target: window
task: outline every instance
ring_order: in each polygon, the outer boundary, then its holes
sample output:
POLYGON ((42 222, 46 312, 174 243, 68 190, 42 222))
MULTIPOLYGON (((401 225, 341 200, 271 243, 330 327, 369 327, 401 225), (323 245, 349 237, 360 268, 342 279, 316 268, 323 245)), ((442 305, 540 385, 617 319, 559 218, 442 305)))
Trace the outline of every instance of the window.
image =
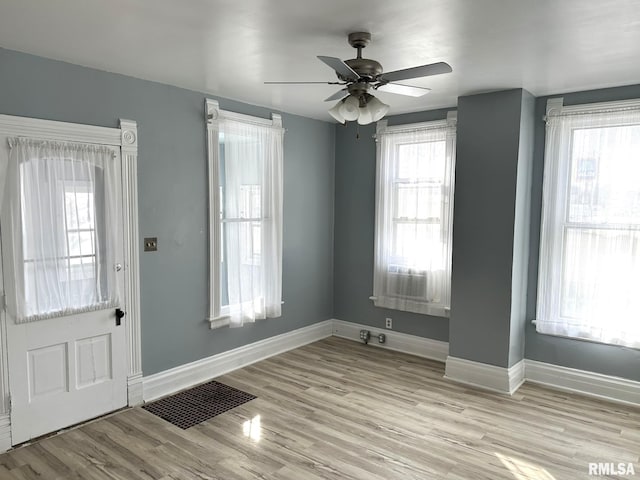
POLYGON ((64 222, 64 237, 63 244, 65 248, 64 254, 68 260, 68 268, 59 281, 64 282, 78 282, 96 280, 96 245, 97 241, 96 234, 95 209, 94 202, 95 196, 92 183, 85 181, 71 181, 63 181, 60 190, 63 196, 64 222))
POLYGON ((440 316, 448 316, 450 301, 451 248, 452 236, 453 180, 455 156, 455 112, 450 112, 446 121, 388 127, 384 121, 377 124, 378 159, 376 211, 376 238, 373 299, 376 306, 440 316))
MULTIPOLYGON (((240 227, 240 236, 241 260, 243 265, 252 265, 259 266, 260 262, 262 238, 261 233, 262 229, 261 226, 263 219, 261 215, 262 191, 261 185, 240 185, 240 194, 239 217, 233 220, 243 223, 240 227)), ((223 218, 223 223, 230 220, 226 218, 223 218)))
POLYGON ((94 310, 110 308, 118 303, 118 286, 114 268, 119 232, 118 222, 114 217, 117 210, 116 183, 119 173, 119 163, 113 150, 108 147, 17 138, 10 140, 10 157, 9 168, 12 187, 8 196, 9 206, 5 214, 12 233, 7 239, 8 249, 12 253, 9 267, 16 277, 15 288, 10 294, 10 304, 18 322, 26 322, 94 310), (105 225, 110 225, 108 233, 105 225))
MULTIPOLYGON (((33 221, 35 216, 43 213, 39 204, 42 200, 32 194, 32 187, 27 186, 33 181, 26 181, 29 168, 26 163, 21 166, 21 192, 22 247, 24 262, 25 299, 27 305, 35 305, 39 303, 39 297, 47 297, 43 292, 43 285, 47 280, 55 280, 65 291, 65 296, 74 305, 83 306, 86 301, 90 302, 98 286, 96 279, 96 236, 95 213, 93 186, 91 182, 68 179, 63 179, 52 182, 39 180, 40 189, 52 188, 51 196, 45 199, 49 204, 44 213, 50 216, 50 222, 33 221), (43 240, 51 244, 44 248, 43 240), (51 233, 43 233, 42 229, 46 229, 51 233)), ((49 307, 43 307, 44 313, 49 313, 49 307)))
POLYGON ((544 191, 536 326, 539 332, 632 347, 640 348, 640 229, 640 101, 566 107, 562 107, 562 99, 549 100, 547 108, 544 191))
POLYGON ((209 319, 212 328, 228 325, 237 326, 260 319, 277 317, 281 315, 282 255, 282 162, 283 132, 280 117, 275 114, 272 121, 218 110, 216 102, 208 101, 207 106, 210 117, 208 121, 210 185, 210 211, 219 213, 211 218, 210 284, 211 300, 209 319))

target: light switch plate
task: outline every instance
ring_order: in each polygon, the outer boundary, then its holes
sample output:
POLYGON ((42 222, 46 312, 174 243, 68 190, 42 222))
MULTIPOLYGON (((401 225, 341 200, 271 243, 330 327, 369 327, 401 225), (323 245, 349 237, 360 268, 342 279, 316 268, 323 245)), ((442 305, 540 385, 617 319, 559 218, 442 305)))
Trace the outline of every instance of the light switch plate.
POLYGON ((144 239, 144 251, 157 251, 157 237, 147 237, 145 238, 144 239))

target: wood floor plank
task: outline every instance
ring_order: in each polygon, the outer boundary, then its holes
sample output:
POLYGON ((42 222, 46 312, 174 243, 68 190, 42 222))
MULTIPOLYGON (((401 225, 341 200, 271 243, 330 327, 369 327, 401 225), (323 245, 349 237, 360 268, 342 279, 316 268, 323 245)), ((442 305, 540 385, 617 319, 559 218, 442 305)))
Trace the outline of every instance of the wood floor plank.
POLYGON ((444 366, 437 362, 332 337, 262 361, 216 379, 221 382, 255 395, 259 398, 184 431, 140 408, 129 409, 0 455, 0 480, 362 480, 569 480, 588 478, 588 462, 631 462, 640 478, 640 408, 619 405, 526 383, 514 396, 497 395, 444 380, 444 366))

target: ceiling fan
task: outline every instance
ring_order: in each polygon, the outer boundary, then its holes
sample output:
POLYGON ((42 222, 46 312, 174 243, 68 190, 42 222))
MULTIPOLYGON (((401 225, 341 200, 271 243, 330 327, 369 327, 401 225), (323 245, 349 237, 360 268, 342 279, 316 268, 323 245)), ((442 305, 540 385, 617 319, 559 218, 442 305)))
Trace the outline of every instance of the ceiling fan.
POLYGON ((265 82, 265 84, 324 84, 345 85, 342 89, 324 100, 327 101, 339 99, 337 104, 329 110, 329 114, 339 122, 344 124, 348 121, 356 121, 360 124, 364 125, 380 120, 388 112, 389 107, 371 94, 370 90, 374 90, 417 97, 427 94, 431 89, 396 83, 400 81, 452 72, 452 68, 446 62, 440 62, 384 73, 381 64, 375 60, 362 58, 362 50, 371 42, 371 34, 367 32, 355 32, 348 35, 348 43, 357 50, 357 58, 344 60, 335 57, 321 56, 316 57, 335 71, 339 81, 333 82, 265 82))

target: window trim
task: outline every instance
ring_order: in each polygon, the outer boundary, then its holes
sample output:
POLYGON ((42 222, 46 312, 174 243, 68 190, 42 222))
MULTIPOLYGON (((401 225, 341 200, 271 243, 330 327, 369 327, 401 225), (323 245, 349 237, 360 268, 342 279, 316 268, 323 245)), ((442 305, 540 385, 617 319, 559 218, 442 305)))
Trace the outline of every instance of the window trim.
POLYGON ((261 118, 220 109, 218 101, 211 99, 205 99, 205 117, 207 133, 208 192, 209 202, 209 273, 208 277, 209 283, 209 310, 206 319, 209 323, 212 330, 230 324, 229 309, 221 306, 221 292, 219 280, 221 273, 221 223, 218 212, 220 212, 219 175, 219 124, 221 120, 232 120, 256 125, 282 128, 282 118, 280 114, 272 113, 270 119, 261 118))
MULTIPOLYGON (((401 296, 405 307, 400 310, 448 318, 450 313, 451 270, 454 192, 455 188, 455 162, 457 111, 448 111, 446 119, 433 121, 393 126, 388 126, 388 120, 377 121, 376 136, 377 147, 376 152, 377 175, 376 184, 376 202, 374 244, 374 272, 379 262, 378 255, 381 239, 379 226, 380 222, 379 201, 381 194, 381 180, 382 150, 378 139, 380 135, 388 133, 405 133, 435 129, 448 129, 446 141, 452 157, 450 194, 443 195, 443 201, 450 204, 444 208, 442 223, 448 224, 450 240, 447 245, 449 268, 448 290, 445 294, 444 304, 434 304, 408 296, 401 296)), ((390 296, 383 296, 379 297, 374 294, 368 298, 373 301, 376 307, 399 309, 393 303, 389 302, 390 296)), ((396 189, 396 181, 386 187, 391 190, 396 189)), ((374 291, 376 282, 374 273, 374 291)), ((393 191, 389 194, 394 195, 393 191)))

